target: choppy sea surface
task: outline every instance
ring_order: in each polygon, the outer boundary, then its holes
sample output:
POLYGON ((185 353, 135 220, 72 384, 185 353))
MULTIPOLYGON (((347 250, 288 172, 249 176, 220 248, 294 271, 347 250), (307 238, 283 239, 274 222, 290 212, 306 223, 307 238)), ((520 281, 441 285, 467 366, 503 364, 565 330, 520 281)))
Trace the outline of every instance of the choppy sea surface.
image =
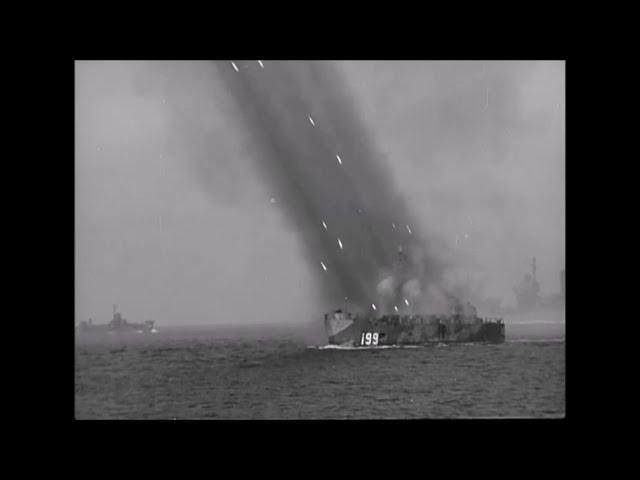
POLYGON ((526 417, 563 417, 565 412, 565 350, 564 325, 544 335, 531 334, 532 326, 522 329, 523 335, 508 335, 504 344, 439 344, 421 347, 362 349, 345 349, 311 343, 306 335, 290 328, 270 327, 235 329, 227 327, 159 328, 158 334, 124 335, 77 335, 75 346, 75 417, 81 419, 363 419, 526 417))

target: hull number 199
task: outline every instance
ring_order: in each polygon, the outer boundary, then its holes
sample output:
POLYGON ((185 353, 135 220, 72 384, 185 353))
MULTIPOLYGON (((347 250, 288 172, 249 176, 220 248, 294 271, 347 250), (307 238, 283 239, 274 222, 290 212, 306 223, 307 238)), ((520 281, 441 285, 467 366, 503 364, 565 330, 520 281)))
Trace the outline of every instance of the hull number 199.
POLYGON ((366 346, 373 345, 378 345, 379 337, 379 333, 377 332, 362 332, 360 345, 368 345, 366 346))

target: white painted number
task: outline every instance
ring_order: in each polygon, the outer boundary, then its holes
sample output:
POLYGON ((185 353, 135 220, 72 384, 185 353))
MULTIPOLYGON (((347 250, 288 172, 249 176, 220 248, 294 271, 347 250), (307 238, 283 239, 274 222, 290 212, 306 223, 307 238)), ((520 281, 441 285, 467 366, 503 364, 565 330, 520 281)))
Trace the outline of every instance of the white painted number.
POLYGON ((374 345, 374 346, 378 345, 379 339, 379 333, 377 332, 362 332, 361 336, 361 340, 360 344, 369 346, 370 345, 374 345))

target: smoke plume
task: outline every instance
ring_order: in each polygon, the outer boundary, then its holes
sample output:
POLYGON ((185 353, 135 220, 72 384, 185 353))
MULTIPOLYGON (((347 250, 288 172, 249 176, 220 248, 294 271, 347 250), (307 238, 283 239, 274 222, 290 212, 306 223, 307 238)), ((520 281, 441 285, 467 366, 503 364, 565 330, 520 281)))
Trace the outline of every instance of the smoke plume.
POLYGON ((345 83, 334 66, 326 62, 235 61, 216 63, 217 70, 232 98, 253 147, 258 170, 273 193, 272 201, 285 211, 287 218, 302 240, 310 266, 316 271, 327 306, 345 305, 355 311, 399 312, 408 313, 430 307, 423 302, 439 297, 445 263, 435 252, 433 242, 413 219, 401 193, 396 186, 384 158, 360 118, 345 83))

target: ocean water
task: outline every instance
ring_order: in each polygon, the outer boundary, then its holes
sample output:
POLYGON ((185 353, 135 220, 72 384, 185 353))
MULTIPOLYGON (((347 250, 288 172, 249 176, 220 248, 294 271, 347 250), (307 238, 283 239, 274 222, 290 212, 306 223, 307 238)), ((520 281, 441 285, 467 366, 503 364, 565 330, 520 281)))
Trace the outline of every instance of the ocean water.
POLYGON ((563 417, 565 412, 565 345, 562 330, 545 336, 527 334, 521 337, 510 335, 505 344, 455 344, 418 347, 364 349, 344 349, 313 344, 304 334, 283 328, 234 329, 224 328, 159 328, 160 333, 151 335, 131 335, 77 336, 75 356, 75 415, 77 419, 378 419, 500 417, 563 417))

